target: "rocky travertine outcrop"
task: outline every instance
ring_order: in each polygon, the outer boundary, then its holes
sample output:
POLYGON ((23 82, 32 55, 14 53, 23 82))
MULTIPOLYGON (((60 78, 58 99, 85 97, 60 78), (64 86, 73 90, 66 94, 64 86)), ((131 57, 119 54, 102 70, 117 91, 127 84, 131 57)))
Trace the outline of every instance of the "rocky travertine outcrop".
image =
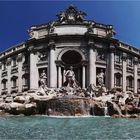
POLYGON ((140 108, 139 95, 134 95, 129 93, 127 94, 122 93, 113 89, 112 91, 101 90, 99 86, 93 90, 77 88, 76 89, 64 87, 62 88, 53 89, 49 89, 47 88, 42 94, 41 90, 25 92, 16 94, 6 95, 2 95, 0 99, 0 115, 7 114, 7 113, 15 115, 24 114, 24 115, 28 115, 43 114, 57 116, 75 116, 88 115, 103 116, 107 115, 115 117, 138 117, 140 113, 140 108), (91 91, 93 92, 88 92, 91 91))

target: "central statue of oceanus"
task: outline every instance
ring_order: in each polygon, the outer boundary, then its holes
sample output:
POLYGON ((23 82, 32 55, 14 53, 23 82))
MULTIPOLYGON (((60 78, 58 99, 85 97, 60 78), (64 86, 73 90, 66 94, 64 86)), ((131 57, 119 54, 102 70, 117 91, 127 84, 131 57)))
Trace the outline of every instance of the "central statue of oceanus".
POLYGON ((67 70, 65 74, 66 80, 64 83, 64 86, 73 88, 77 88, 78 86, 75 76, 75 74, 73 70, 73 69, 72 65, 69 70, 67 70))

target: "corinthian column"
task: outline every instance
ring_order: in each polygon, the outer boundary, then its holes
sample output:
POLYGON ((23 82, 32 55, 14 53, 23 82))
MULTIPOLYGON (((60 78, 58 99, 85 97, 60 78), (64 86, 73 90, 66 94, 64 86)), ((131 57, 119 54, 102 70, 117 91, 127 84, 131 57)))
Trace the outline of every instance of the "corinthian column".
POLYGON ((63 84, 66 80, 66 77, 65 76, 66 70, 64 68, 63 73, 63 84))
POLYGON ((135 56, 134 63, 134 93, 137 93, 137 75, 138 77, 137 72, 137 68, 138 60, 135 56))
POLYGON ((62 79, 61 68, 62 67, 58 66, 58 87, 62 87, 62 79))
POLYGON ((7 61, 7 67, 8 81, 8 85, 7 86, 8 90, 8 94, 12 93, 11 92, 11 58, 8 58, 7 61))
POLYGON ((85 81, 86 83, 85 78, 85 66, 83 66, 82 69, 82 88, 85 88, 85 81))
POLYGON ((50 48, 50 57, 49 61, 50 59, 49 64, 49 71, 50 77, 49 75, 50 80, 49 78, 50 83, 50 87, 54 88, 57 87, 57 68, 55 62, 55 46, 54 42, 50 42, 49 44, 50 48))
POLYGON ((94 44, 95 43, 91 42, 89 44, 89 85, 92 84, 94 84, 96 87, 96 67, 95 63, 96 59, 96 54, 94 46, 94 44))
POLYGON ((114 50, 111 50, 110 57, 110 89, 114 88, 114 50))

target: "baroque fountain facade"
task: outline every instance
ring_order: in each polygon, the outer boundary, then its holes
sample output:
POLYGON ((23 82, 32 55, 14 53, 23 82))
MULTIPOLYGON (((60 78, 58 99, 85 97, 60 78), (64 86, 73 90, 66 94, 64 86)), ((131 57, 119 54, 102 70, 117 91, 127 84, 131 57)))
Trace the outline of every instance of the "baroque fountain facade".
POLYGON ((8 49, 0 54, 0 79, 1 83, 0 90, 1 95, 0 102, 0 106, 1 112, 7 112, 13 114, 23 114, 27 115, 36 114, 61 115, 112 115, 116 114, 120 116, 131 114, 137 114, 140 112, 139 105, 140 71, 140 66, 139 61, 140 55, 140 51, 134 47, 124 43, 115 38, 115 32, 112 25, 107 25, 84 19, 86 13, 78 10, 75 6, 71 5, 65 10, 57 14, 58 19, 55 21, 40 25, 33 26, 28 30, 30 38, 25 42, 8 49))

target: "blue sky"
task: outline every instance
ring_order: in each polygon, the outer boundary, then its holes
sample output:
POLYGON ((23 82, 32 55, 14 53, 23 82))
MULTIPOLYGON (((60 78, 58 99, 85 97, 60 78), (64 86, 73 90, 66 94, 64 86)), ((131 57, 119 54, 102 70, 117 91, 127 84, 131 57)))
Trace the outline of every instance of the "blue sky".
POLYGON ((28 35, 27 31, 30 27, 32 25, 41 24, 46 23, 55 19, 56 19, 56 15, 58 12, 63 10, 67 8, 69 4, 73 4, 77 6, 78 8, 79 9, 84 11, 88 14, 87 15, 86 19, 94 20, 99 23, 109 24, 113 25, 116 32, 116 38, 121 40, 122 41, 132 45, 140 49, 140 1, 114 1, 116 2, 110 1, 40 1, 42 2, 36 1, 0 1, 0 51, 2 51, 19 43, 23 42, 28 39, 28 35))

